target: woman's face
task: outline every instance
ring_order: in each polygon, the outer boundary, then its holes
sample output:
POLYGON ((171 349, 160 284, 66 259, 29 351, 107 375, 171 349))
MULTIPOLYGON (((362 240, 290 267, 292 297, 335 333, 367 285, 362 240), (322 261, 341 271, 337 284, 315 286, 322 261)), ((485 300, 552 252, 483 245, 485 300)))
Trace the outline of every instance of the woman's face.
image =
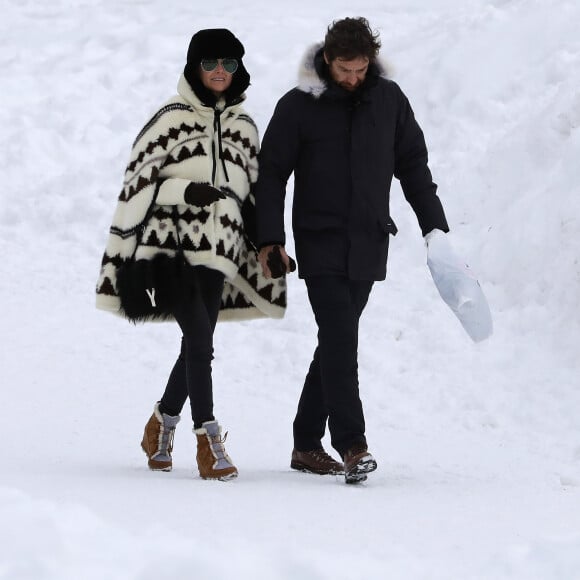
POLYGON ((200 65, 199 69, 199 73, 202 84, 211 91, 218 97, 229 88, 232 82, 233 73, 228 73, 224 68, 222 59, 213 59, 217 61, 217 66, 212 70, 208 71, 204 69, 204 66, 200 65))

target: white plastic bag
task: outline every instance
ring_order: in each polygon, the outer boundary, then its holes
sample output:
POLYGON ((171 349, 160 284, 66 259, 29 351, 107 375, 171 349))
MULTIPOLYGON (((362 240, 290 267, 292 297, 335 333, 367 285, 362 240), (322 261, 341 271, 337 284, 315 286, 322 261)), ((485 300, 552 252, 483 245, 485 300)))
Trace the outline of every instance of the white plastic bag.
POLYGON ((457 317, 467 333, 474 342, 480 342, 491 336, 493 329, 493 323, 489 306, 478 280, 465 262, 458 257, 451 246, 445 233, 440 230, 434 230, 425 236, 427 246, 427 263, 436 287, 442 298, 457 317))

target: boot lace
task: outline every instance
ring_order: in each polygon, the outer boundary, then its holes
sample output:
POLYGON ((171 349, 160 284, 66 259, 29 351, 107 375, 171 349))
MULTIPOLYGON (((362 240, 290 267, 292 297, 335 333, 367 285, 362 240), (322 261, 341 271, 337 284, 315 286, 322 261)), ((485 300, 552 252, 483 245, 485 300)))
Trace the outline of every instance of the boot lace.
POLYGON ((208 436, 210 444, 212 451, 217 459, 224 459, 231 463, 227 454, 224 444, 227 438, 228 432, 226 432, 222 438, 219 434, 212 436, 208 436))
POLYGON ((336 463, 334 459, 331 456, 326 453, 324 449, 319 449, 321 450, 314 450, 310 452, 310 453, 315 460, 319 462, 327 462, 336 463))
POLYGON ((175 431, 175 427, 166 427, 161 423, 159 436, 158 441, 157 454, 164 455, 170 455, 173 449, 173 444, 175 431))

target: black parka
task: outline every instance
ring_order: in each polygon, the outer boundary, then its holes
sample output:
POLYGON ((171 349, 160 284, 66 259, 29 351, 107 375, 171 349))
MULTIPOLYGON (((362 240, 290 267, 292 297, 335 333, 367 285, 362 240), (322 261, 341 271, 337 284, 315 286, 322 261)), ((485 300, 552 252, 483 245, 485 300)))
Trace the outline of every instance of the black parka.
POLYGON ((321 48, 311 49, 311 61, 306 60, 306 72, 320 82, 294 88, 280 99, 263 138, 260 159, 260 173, 256 190, 258 244, 285 243, 284 206, 286 183, 294 171, 294 187, 292 223, 300 277, 329 274, 343 275, 357 280, 381 280, 385 278, 389 236, 397 231, 389 213, 389 192, 393 176, 399 179, 405 196, 417 216, 423 235, 436 228, 448 231, 445 215, 427 164, 428 158, 424 137, 406 97, 396 83, 381 76, 381 70, 375 62, 370 65, 365 82, 356 92, 350 92, 325 79, 326 71, 321 48))

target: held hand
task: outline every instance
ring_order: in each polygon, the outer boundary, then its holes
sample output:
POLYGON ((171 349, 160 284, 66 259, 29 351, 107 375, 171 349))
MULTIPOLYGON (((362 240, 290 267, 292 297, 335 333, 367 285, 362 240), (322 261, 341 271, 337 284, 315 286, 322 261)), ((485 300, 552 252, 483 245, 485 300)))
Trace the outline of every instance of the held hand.
POLYGON ((424 236, 425 245, 429 248, 429 245, 433 239, 436 243, 441 240, 446 240, 440 243, 448 244, 447 237, 446 233, 439 229, 435 228, 428 233, 424 236))
POLYGON ((190 183, 186 188, 184 192, 184 199, 187 204, 202 207, 210 205, 220 199, 225 199, 226 195, 218 189, 206 184, 194 183, 190 183))
POLYGON ((288 256, 283 246, 277 245, 271 245, 263 247, 258 256, 265 278, 280 278, 285 274, 294 271, 296 268, 296 264, 294 260, 288 256))

